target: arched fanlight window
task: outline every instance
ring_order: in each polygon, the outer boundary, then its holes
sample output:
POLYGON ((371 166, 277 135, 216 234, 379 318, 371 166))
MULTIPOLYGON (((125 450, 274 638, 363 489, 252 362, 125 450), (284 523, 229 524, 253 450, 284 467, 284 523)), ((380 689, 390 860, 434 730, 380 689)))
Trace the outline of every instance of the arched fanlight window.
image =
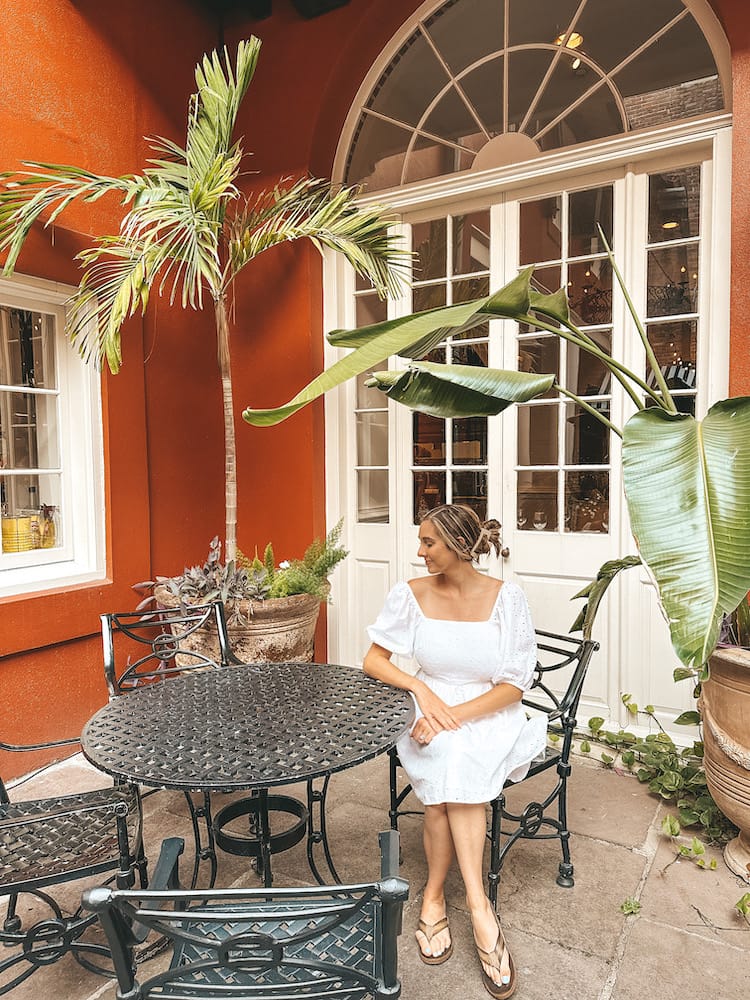
POLYGON ((728 101, 714 54, 696 18, 683 0, 446 0, 419 20, 359 107, 345 168, 345 182, 364 184, 367 190, 378 190, 465 170, 479 170, 528 160, 550 151, 726 110, 728 101))

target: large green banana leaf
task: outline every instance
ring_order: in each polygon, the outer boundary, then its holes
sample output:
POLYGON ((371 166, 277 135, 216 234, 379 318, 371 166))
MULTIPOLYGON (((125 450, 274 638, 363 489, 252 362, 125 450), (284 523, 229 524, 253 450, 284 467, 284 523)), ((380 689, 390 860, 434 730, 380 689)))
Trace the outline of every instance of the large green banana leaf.
POLYGON ((314 379, 287 403, 274 409, 245 409, 243 419, 256 426, 267 426, 279 423, 329 390, 385 361, 392 356, 408 356, 417 346, 422 354, 448 335, 466 331, 493 318, 510 317, 527 312, 530 306, 530 283, 533 267, 528 267, 494 295, 467 302, 414 314, 349 331, 332 331, 328 340, 336 346, 348 346, 356 348, 314 379))
POLYGON ((722 616, 734 610, 750 589, 750 397, 740 397, 717 402, 701 422, 686 414, 674 414, 655 408, 639 411, 625 424, 623 446, 624 484, 632 528, 643 560, 655 578, 676 653, 685 666, 700 667, 709 657, 717 640, 722 616))
POLYGON ((497 414, 513 403, 524 402, 548 391, 554 382, 554 375, 541 375, 464 365, 448 365, 414 361, 405 372, 376 372, 366 383, 385 391, 388 397, 417 411, 440 417, 459 417, 497 414))

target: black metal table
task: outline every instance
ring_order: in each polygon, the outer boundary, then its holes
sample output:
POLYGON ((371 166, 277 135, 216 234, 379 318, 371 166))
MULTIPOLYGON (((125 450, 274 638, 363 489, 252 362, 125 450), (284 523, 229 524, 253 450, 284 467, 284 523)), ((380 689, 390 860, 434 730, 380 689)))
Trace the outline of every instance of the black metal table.
POLYGON ((230 851, 256 858, 266 885, 271 885, 271 854, 297 844, 307 833, 307 856, 316 881, 323 882, 314 854, 315 845, 320 844, 332 878, 340 881, 331 857, 326 834, 325 803, 330 776, 388 751, 414 719, 413 702, 408 694, 371 679, 354 667, 315 663, 245 664, 197 672, 146 686, 110 702, 88 721, 81 736, 83 753, 94 766, 114 777, 154 788, 183 790, 190 802, 196 845, 194 885, 200 860, 210 860, 212 885, 216 875, 216 844, 230 851), (251 797, 233 802, 212 819, 210 793, 251 790, 251 797), (302 781, 307 782, 307 804, 285 795, 269 795, 267 789, 302 781), (285 812, 297 817, 292 827, 281 833, 270 833, 269 811, 285 812), (244 814, 252 820, 247 836, 229 832, 226 824, 244 814), (203 803, 194 805, 191 792, 200 794, 203 803))

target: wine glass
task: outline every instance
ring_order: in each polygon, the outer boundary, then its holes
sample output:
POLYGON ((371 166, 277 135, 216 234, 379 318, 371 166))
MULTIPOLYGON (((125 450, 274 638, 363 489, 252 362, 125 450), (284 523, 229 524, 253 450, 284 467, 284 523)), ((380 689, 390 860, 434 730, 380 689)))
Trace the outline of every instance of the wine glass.
POLYGON ((523 508, 519 508, 517 515, 517 526, 519 530, 523 528, 527 521, 527 514, 523 508))
POLYGON ((535 511, 533 515, 533 527, 537 530, 544 530, 547 525, 547 515, 545 511, 535 511))

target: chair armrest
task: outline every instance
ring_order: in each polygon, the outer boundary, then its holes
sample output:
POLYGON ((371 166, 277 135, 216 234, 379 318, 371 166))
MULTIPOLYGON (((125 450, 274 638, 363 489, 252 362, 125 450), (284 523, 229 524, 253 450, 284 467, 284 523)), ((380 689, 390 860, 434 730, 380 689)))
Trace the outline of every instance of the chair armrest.
POLYGON ((183 853, 185 844, 184 839, 174 837, 165 839, 162 843, 159 857, 149 882, 149 891, 157 891, 180 888, 179 879, 179 858, 183 853))
POLYGON ((30 744, 10 744, 0 741, 0 750, 11 752, 27 752, 48 749, 80 743, 80 737, 72 737, 61 740, 30 744))

